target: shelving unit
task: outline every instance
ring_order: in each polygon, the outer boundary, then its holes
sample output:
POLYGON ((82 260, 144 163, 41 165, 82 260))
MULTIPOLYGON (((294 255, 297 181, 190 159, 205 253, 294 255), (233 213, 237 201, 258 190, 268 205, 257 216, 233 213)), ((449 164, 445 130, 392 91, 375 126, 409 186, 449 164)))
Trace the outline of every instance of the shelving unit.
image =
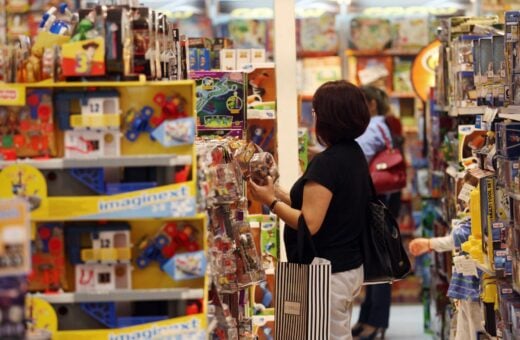
POLYGON ((142 156, 132 156, 110 157, 104 157, 100 159, 66 159, 62 158, 42 159, 30 159, 30 158, 7 161, 0 161, 0 168, 6 167, 12 165, 29 165, 39 169, 60 169, 81 168, 104 167, 149 167, 153 166, 160 167, 169 167, 185 165, 191 165, 192 157, 188 155, 159 155, 151 156, 146 155, 142 156))
MULTIPOLYGON (((42 154, 36 158, 23 157, 19 147, 13 151, 20 159, 0 161, 0 199, 18 195, 31 203, 31 225, 35 249, 32 255, 34 276, 29 276, 30 304, 35 331, 46 331, 55 339, 107 339, 113 336, 138 336, 147 332, 178 334, 180 328, 202 338, 206 331, 207 295, 207 279, 205 273, 206 215, 197 213, 196 195, 197 167, 195 147, 195 85, 193 81, 149 82, 141 80, 133 82, 45 82, 19 85, 1 84, 0 106, 19 115, 20 122, 28 119, 22 112, 39 112, 44 104, 50 108, 51 119, 45 118, 45 123, 51 125, 52 133, 47 135, 55 147, 51 152, 43 147, 34 152, 42 154), (102 140, 90 141, 85 151, 70 156, 65 153, 71 142, 67 137, 70 132, 86 139, 92 131, 100 134, 106 143, 115 143, 116 147, 103 149, 102 140), (162 107, 172 98, 182 98, 177 107, 179 116, 168 118, 162 107), (92 122, 105 121, 103 115, 117 114, 117 126, 86 126, 92 122), (75 115, 97 115, 95 119, 84 119, 83 126, 72 128, 66 125, 75 115), (108 112, 113 105, 103 93, 116 93, 119 110, 108 112), (29 98, 40 90, 51 100, 41 100, 35 105, 29 98), (196 301, 197 313, 187 316, 186 306, 196 301), (143 108, 149 108, 150 116, 138 116, 143 108), (97 105, 105 109, 97 112, 85 112, 97 105), (72 98, 66 106, 56 98, 72 98), (53 251, 52 262, 46 260, 49 251, 53 251), (55 247, 47 246, 49 234, 55 247), (115 137, 107 140, 108 133, 115 137)), ((13 152, 6 149, 4 144, 3 154, 12 157, 13 152)))
POLYGON ((142 301, 186 300, 196 300, 204 298, 204 289, 174 288, 168 289, 160 289, 150 290, 144 289, 124 290, 108 292, 93 292, 49 294, 31 294, 29 298, 38 298, 53 304, 77 303, 98 302, 119 302, 142 301))

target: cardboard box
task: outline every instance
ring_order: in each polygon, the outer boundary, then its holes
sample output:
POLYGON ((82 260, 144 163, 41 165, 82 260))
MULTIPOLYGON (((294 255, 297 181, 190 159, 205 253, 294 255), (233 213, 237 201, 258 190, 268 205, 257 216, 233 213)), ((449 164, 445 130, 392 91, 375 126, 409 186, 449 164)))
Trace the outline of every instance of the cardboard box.
POLYGON ((520 122, 511 122, 509 123, 498 123, 496 126, 497 150, 498 154, 505 157, 509 159, 514 159, 520 156, 520 122))
POLYGON ((232 49, 222 49, 220 52, 220 69, 223 71, 231 71, 236 70, 236 50, 232 49))
POLYGON ((210 71, 212 66, 210 50, 205 48, 201 49, 198 49, 198 69, 202 71, 210 71))
POLYGON ((101 76, 105 75, 105 40, 102 36, 97 38, 63 44, 62 49, 62 70, 64 76, 101 76))
POLYGON ((473 154, 473 150, 477 150, 481 148, 485 144, 487 131, 478 129, 473 125, 458 125, 459 149, 459 161, 462 162, 464 167, 470 166, 476 162, 476 158, 473 154))
POLYGON ((266 61, 266 53, 265 49, 251 49, 251 63, 254 64, 261 63, 265 63, 266 61))
POLYGON ((190 71, 199 71, 199 52, 197 48, 190 48, 188 54, 189 52, 189 65, 190 71))
POLYGON ((251 50, 249 49, 237 49, 236 52, 236 69, 239 70, 243 68, 244 66, 252 64, 251 63, 251 50))

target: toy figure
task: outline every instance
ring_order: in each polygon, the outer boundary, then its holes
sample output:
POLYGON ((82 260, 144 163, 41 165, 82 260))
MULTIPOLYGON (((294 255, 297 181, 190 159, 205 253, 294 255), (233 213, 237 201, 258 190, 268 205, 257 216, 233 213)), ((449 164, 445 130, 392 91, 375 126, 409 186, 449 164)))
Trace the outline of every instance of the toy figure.
POLYGON ((73 36, 70 41, 72 42, 84 40, 95 37, 96 33, 94 29, 95 13, 96 12, 92 11, 84 18, 80 21, 76 29, 76 33, 73 36), (93 31, 95 33, 90 33, 93 31))
POLYGON ((30 56, 26 59, 25 64, 25 73, 24 82, 36 82, 42 80, 41 68, 41 64, 42 52, 34 48, 31 48, 31 52, 30 56))
POLYGON ((13 111, 11 107, 11 110, 7 112, 7 115, 5 123, 6 130, 5 134, 10 135, 16 135, 20 134, 20 129, 19 131, 20 124, 19 117, 17 113, 18 112, 13 111))

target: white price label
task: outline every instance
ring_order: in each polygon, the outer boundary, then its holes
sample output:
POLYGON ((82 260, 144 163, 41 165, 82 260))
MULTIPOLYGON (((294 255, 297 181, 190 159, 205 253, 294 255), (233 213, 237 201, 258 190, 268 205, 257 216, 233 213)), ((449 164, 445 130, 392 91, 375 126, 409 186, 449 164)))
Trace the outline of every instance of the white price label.
POLYGON ((475 187, 468 183, 465 183, 461 189, 460 193, 459 191, 458 199, 466 203, 467 204, 469 203, 470 197, 471 192, 475 189, 475 187))
POLYGON ((476 264, 475 264, 474 260, 464 257, 459 260, 459 264, 461 268, 461 273, 465 276, 478 276, 476 264))

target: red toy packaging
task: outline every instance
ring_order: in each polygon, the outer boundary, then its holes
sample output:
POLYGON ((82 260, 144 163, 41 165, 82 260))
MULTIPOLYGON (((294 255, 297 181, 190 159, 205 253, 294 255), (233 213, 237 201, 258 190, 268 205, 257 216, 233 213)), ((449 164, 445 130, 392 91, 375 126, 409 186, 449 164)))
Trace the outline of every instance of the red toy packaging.
POLYGON ((22 107, 0 107, 0 154, 4 159, 30 157, 42 157, 55 156, 57 152, 54 133, 53 110, 51 90, 28 90, 27 97, 27 105, 22 107))

